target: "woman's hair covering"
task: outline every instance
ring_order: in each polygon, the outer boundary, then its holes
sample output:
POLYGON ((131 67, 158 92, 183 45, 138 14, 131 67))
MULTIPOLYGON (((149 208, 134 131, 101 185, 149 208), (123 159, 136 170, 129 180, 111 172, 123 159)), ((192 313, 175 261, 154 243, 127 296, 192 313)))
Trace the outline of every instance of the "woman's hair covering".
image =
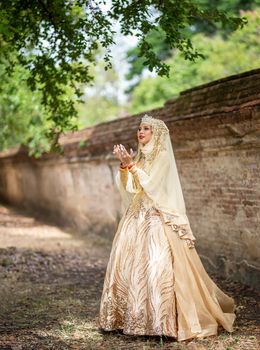
MULTIPOLYGON (((187 232, 183 231, 184 236, 188 233, 189 239, 195 240, 191 230, 189 221, 186 212, 186 208, 176 163, 169 131, 165 123, 161 120, 145 114, 141 120, 141 124, 146 124, 152 126, 152 136, 149 142, 144 145, 139 142, 137 153, 134 160, 137 164, 135 176, 137 176, 141 186, 146 193, 153 201, 155 205, 161 212, 166 223, 170 225, 183 225, 187 232), (138 162, 144 162, 144 168, 138 167, 138 162)), ((133 181, 133 175, 130 171, 128 174, 128 192, 136 192, 132 185, 133 181)), ((126 196, 128 203, 124 203, 127 206, 132 197, 126 196)))

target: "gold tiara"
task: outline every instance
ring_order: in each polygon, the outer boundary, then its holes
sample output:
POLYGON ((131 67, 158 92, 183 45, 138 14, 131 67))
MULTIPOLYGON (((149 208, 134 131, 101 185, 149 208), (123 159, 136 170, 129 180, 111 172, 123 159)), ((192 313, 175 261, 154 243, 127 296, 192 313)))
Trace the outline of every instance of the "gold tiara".
POLYGON ((141 122, 142 123, 147 124, 152 126, 152 128, 158 130, 156 131, 165 132, 169 132, 169 130, 165 123, 162 120, 158 119, 155 118, 147 114, 146 114, 142 117, 141 122))

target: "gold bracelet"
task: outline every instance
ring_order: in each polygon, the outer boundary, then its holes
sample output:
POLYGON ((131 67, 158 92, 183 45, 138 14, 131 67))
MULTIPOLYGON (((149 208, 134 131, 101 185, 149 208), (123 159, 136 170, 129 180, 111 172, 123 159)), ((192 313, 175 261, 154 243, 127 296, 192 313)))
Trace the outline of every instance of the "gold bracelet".
POLYGON ((121 169, 125 169, 129 167, 127 165, 125 166, 124 167, 122 163, 120 163, 120 167, 121 169))

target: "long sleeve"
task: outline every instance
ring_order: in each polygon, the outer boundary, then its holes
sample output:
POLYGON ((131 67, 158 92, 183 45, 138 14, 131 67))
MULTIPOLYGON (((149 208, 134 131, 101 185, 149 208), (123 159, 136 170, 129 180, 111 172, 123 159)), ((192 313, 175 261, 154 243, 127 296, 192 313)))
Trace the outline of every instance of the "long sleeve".
POLYGON ((120 167, 116 174, 115 181, 118 188, 122 199, 123 209, 123 210, 127 209, 127 208, 131 202, 134 195, 136 193, 140 191, 140 186, 139 184, 134 177, 128 170, 129 169, 122 169, 120 167))
POLYGON ((119 168, 117 176, 118 189, 120 187, 126 191, 130 193, 135 193, 139 192, 141 188, 138 180, 136 176, 130 172, 129 172, 127 168, 125 169, 119 168))
POLYGON ((126 189, 128 179, 128 175, 129 173, 127 168, 125 169, 119 168, 120 180, 121 183, 124 189, 126 189))

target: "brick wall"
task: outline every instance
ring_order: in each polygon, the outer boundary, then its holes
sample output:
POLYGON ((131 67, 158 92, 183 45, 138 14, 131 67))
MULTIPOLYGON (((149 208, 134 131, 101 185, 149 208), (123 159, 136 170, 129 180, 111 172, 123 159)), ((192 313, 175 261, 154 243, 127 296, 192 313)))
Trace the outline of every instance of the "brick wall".
MULTIPOLYGON (((224 276, 229 276, 253 286, 259 285, 260 260, 259 258, 260 208, 260 69, 211 82, 183 92, 177 99, 167 101, 163 107, 146 112, 164 120, 169 127, 190 223, 197 241, 197 249, 207 269, 222 271, 224 276)), ((114 184, 114 178, 118 164, 112 156, 111 150, 114 144, 119 143, 136 148, 136 130, 142 114, 105 123, 63 136, 60 141, 64 149, 64 156, 46 154, 37 160, 27 156, 26 148, 16 148, 0 153, 0 195, 2 199, 14 204, 40 210, 51 216, 57 221, 67 222, 85 233, 92 231, 112 238, 121 214, 120 209, 120 198, 114 184)))

